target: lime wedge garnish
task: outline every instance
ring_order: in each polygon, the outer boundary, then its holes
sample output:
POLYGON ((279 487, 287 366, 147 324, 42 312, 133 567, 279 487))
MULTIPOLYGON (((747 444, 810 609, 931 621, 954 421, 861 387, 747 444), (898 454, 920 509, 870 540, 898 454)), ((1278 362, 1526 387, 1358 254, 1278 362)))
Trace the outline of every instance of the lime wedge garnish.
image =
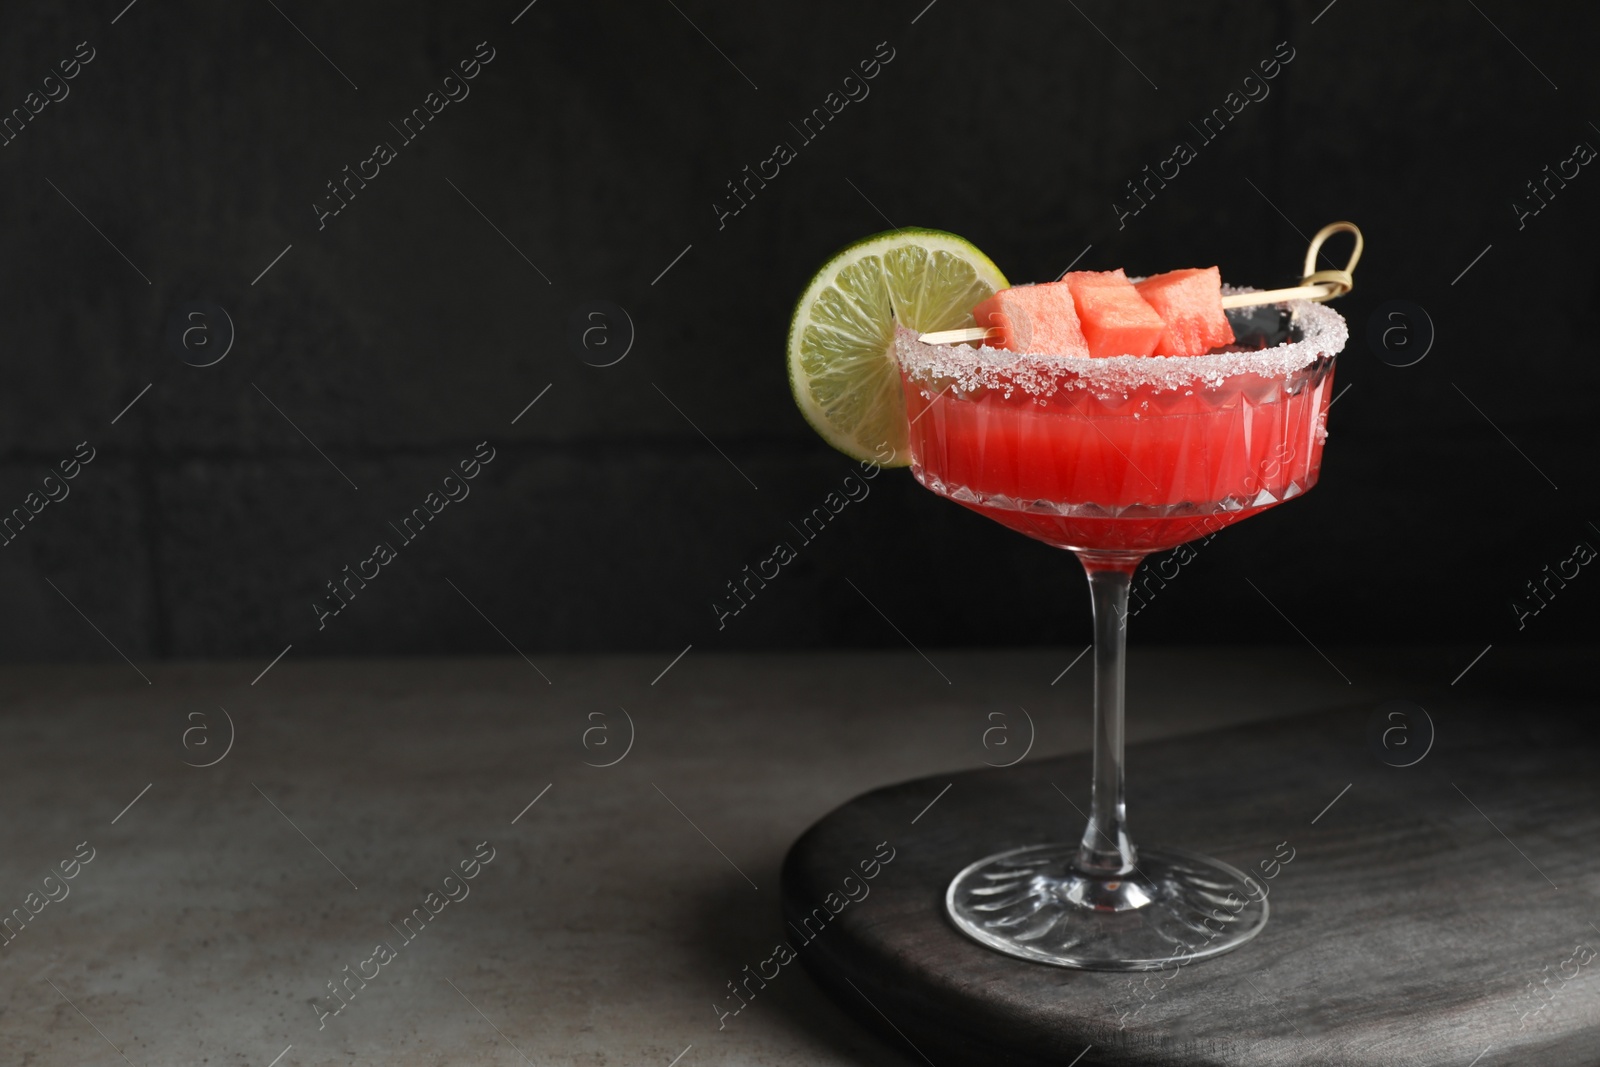
POLYGON ((830 445, 853 458, 891 466, 907 466, 907 425, 900 374, 891 351, 896 321, 920 333, 974 326, 971 308, 1009 284, 997 267, 979 250, 957 235, 930 229, 903 229, 871 235, 841 250, 817 272, 795 307, 788 338, 789 379, 795 400, 806 420, 830 445))

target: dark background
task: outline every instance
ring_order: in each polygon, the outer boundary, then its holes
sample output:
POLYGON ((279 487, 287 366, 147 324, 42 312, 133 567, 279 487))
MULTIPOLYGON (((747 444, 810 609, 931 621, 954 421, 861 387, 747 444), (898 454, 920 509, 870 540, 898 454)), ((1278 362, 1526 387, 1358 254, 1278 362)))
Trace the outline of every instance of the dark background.
POLYGON ((1292 284, 1309 234, 1334 218, 1358 221, 1368 238, 1354 293, 1336 304, 1352 324, 1320 486, 1310 496, 1221 535, 1138 615, 1135 641, 1301 641, 1389 641, 1488 643, 1593 640, 1600 575, 1584 570, 1519 631, 1511 598, 1600 533, 1594 486, 1597 165, 1590 164, 1520 229, 1512 201, 1582 141, 1598 147, 1593 6, 1366 2, 1188 5, 1067 4, 591 2, 217 3, 112 0, 87 4, 9 2, 0 16, 0 110, 13 108, 86 39, 97 55, 1 154, 0 512, 14 507, 85 440, 97 458, 0 553, 1 655, 13 659, 243 656, 484 652, 572 650, 901 646, 885 615, 918 646, 1084 643, 1089 610, 1075 562, 924 492, 905 471, 887 472, 721 632, 710 604, 853 468, 808 430, 787 394, 783 342, 793 299, 836 247, 890 225, 930 225, 967 235, 1017 281, 1052 278, 1069 265, 1143 273, 1216 262, 1234 283, 1292 284), (429 529, 320 632, 311 603, 485 439, 497 457, 429 529), (354 166, 482 40, 496 51, 464 100, 450 105, 320 232, 312 205, 345 165, 354 166), (799 157, 720 230, 713 205, 746 164, 755 165, 885 40, 895 58, 799 157), (1366 341, 1376 308, 1399 299, 1424 309, 1438 336, 1420 364, 1388 366, 1366 341), (168 328, 193 300, 222 306, 237 330, 231 352, 213 367, 187 366, 168 328), (1287 40, 1295 57, 1211 144, 1191 129, 1287 40), (1183 139, 1199 157, 1120 230, 1112 204, 1183 139), (620 363, 628 327, 612 315, 609 348, 586 350, 571 339, 573 316, 596 299, 625 308, 636 337, 620 363))

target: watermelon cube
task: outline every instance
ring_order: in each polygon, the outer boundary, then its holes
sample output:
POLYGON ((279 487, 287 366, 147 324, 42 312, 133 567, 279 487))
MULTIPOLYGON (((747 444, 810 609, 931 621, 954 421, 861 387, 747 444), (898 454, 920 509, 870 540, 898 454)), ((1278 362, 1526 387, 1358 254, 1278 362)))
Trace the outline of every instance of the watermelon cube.
POLYGON ((1160 315, 1146 302, 1121 269, 1109 272, 1072 272, 1065 276, 1064 283, 1071 291, 1090 356, 1099 358, 1124 355, 1145 356, 1152 354, 1165 328, 1160 315))
POLYGON ((1166 326, 1152 354, 1174 356, 1199 355, 1215 348, 1233 343, 1235 336, 1220 302, 1220 271, 1214 267, 1181 269, 1151 277, 1135 285, 1139 293, 1155 310, 1166 326))
POLYGON ((1012 287, 998 292, 975 307, 973 313, 976 325, 998 331, 986 343, 992 346, 1019 351, 1084 357, 1090 354, 1070 289, 1064 283, 1056 282, 1012 287))

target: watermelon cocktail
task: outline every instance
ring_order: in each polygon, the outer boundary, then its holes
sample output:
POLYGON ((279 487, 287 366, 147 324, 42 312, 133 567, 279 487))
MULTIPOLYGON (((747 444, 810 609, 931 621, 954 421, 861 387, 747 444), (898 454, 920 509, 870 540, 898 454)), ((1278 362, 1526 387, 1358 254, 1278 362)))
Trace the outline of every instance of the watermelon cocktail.
POLYGON ((1095 776, 1088 824, 1080 841, 1016 849, 977 861, 955 877, 946 894, 946 909, 960 930, 992 948, 1038 962, 1091 969, 1144 970, 1222 953, 1255 936, 1267 920, 1266 894, 1257 880, 1220 861, 1174 849, 1136 849, 1126 832, 1123 796, 1123 705, 1125 630, 1130 580, 1142 557, 1203 536, 1309 490, 1319 473, 1336 354, 1347 337, 1343 317, 1319 304, 1299 302, 1235 320, 1235 343, 1203 355, 1087 357, 920 343, 914 331, 897 330, 894 350, 903 376, 912 470, 921 484, 1012 529, 1075 553, 1088 573, 1095 623, 1095 776))
POLYGON ((1089 817, 1081 839, 1017 848, 982 858, 953 875, 944 902, 955 928, 994 950, 1028 960, 1084 969, 1149 970, 1220 954, 1252 938, 1267 922, 1266 892, 1259 880, 1217 860, 1173 848, 1135 848, 1126 830, 1123 763, 1125 626, 1130 582, 1143 557, 1206 535, 1310 490, 1319 475, 1336 356, 1348 337, 1344 319, 1318 302, 1348 290, 1363 240, 1355 226, 1341 222, 1323 228, 1311 241, 1300 286, 1271 292, 1224 291, 1217 267, 1185 268, 1136 281, 1119 270, 1070 272, 1054 282, 1015 286, 972 244, 944 231, 903 229, 868 237, 840 251, 816 273, 797 304, 789 335, 789 377, 797 404, 812 427, 834 447, 860 461, 879 463, 886 451, 930 490, 1028 536, 1074 552, 1087 572, 1094 617, 1094 771, 1089 817), (1344 270, 1316 271, 1320 244, 1335 232, 1351 232, 1355 247, 1344 270))
POLYGON ((911 331, 900 331, 896 348, 904 376, 912 469, 923 486, 1033 538, 1073 550, 1143 554, 1171 549, 1309 490, 1319 474, 1335 352, 1343 345, 1344 322, 1334 311, 1309 302, 1300 306, 1292 342, 1287 324, 1241 337, 1264 348, 1199 356, 1086 358, 919 344, 911 331))

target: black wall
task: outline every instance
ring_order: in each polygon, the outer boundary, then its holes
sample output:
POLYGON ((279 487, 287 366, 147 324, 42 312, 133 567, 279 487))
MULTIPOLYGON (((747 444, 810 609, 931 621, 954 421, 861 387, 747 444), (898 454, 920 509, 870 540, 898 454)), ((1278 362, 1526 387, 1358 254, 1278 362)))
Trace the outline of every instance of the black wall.
POLYGON ((1135 641, 1283 640, 1354 641, 1520 642, 1594 639, 1600 567, 1584 567, 1520 625, 1512 599, 1600 533, 1595 503, 1597 163, 1581 167, 1537 215, 1524 185, 1599 139, 1592 5, 1296 3, 1218 5, 827 3, 368 3, 26 2, 0 12, 0 109, 61 91, 0 152, 0 509, 10 510, 85 441, 95 457, 0 553, 1 655, 22 659, 229 656, 508 651, 499 633, 525 651, 902 645, 862 592, 919 646, 1085 642, 1088 606, 1075 562, 923 492, 905 472, 888 472, 722 631, 710 604, 852 469, 808 431, 787 395, 783 340, 794 297, 835 247, 894 223, 962 232, 1019 281, 1053 277, 1068 265, 1144 273, 1216 262, 1233 282, 1280 285, 1297 277, 1307 234, 1334 218, 1357 220, 1369 241, 1354 293, 1336 304, 1352 323, 1321 483, 1313 494, 1219 536, 1139 613, 1135 641), (486 440, 495 457, 413 544, 389 528, 486 440), (410 144, 393 127, 483 42, 494 56, 410 144), (324 585, 387 539, 400 553, 340 614, 317 622, 324 585), (791 129, 867 58, 894 56, 812 143, 791 129), (1118 220, 1125 185, 1182 141, 1198 154, 1140 213, 1118 220), (718 219, 725 183, 792 141, 799 155, 738 214, 718 219), (383 140, 396 154, 336 217, 313 208, 383 140), (1427 330, 1437 334, 1421 363, 1391 367, 1368 344, 1371 323, 1400 324, 1417 352, 1427 330), (1221 134, 1205 143, 1190 123, 1263 86, 1221 134), (94 56, 69 82, 43 82, 85 40, 94 56), (609 323, 609 346, 584 349, 572 324, 609 323), (1294 57, 1267 83, 1244 79, 1289 48, 1294 57), (1377 319, 1406 300, 1409 319, 1377 319))

